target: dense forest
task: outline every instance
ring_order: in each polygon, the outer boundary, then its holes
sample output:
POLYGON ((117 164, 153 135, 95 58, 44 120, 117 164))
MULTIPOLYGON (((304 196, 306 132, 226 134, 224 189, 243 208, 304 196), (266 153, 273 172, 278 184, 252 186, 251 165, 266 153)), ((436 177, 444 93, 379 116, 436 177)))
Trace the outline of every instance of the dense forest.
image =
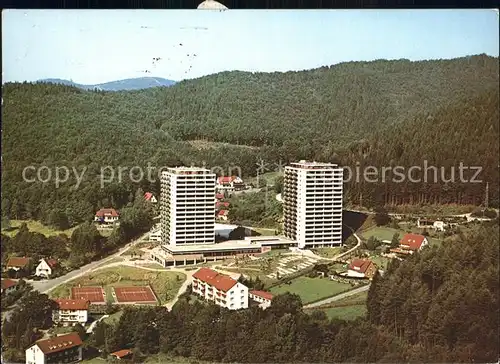
MULTIPOLYGON (((384 183, 357 183, 355 178, 345 184, 346 202, 372 207, 383 204, 455 203, 480 205, 485 199, 485 182, 489 182, 489 205, 498 205, 499 114, 498 59, 482 55, 456 59, 412 62, 407 60, 362 62, 351 62, 307 71, 279 73, 225 72, 179 83, 171 87, 122 92, 85 91, 69 86, 49 84, 9 83, 3 85, 2 152, 2 214, 13 219, 33 219, 49 221, 51 216, 65 215, 71 225, 90 219, 96 208, 111 206, 119 208, 132 201, 137 188, 159 193, 159 182, 156 169, 150 182, 145 178, 136 183, 130 180, 129 171, 133 166, 157 166, 192 165, 221 166, 226 175, 231 167, 239 166, 244 177, 256 175, 256 161, 263 158, 270 167, 280 160, 285 163, 303 158, 337 162, 345 166, 368 165, 381 166, 423 166, 424 159, 432 166, 446 166, 446 179, 450 178, 450 167, 458 168, 460 162, 467 166, 480 166, 484 169, 478 177, 483 183, 426 182, 384 183), (27 166, 51 168, 52 178, 49 182, 23 182, 23 171, 27 166), (69 168, 68 180, 58 187, 53 180, 56 166, 69 168), (101 184, 100 173, 107 166, 113 166, 115 173, 113 182, 101 184), (125 168, 120 180, 117 173, 120 166, 125 168), (84 176, 80 184, 74 172, 84 176)), ((28 170, 28 178, 36 177, 35 170, 28 170)), ((41 175, 47 179, 47 169, 41 175)))
MULTIPOLYGON (((499 355, 498 329, 499 323, 499 240, 498 219, 461 234, 455 242, 427 248, 400 263, 394 259, 382 277, 377 273, 369 290, 367 303, 368 315, 352 321, 329 320, 323 311, 304 311, 299 296, 287 293, 275 297, 271 307, 265 310, 255 307, 238 311, 231 311, 192 298, 188 292, 184 293, 170 312, 164 307, 127 307, 118 322, 110 324, 100 322, 86 343, 86 347, 100 349, 103 356, 118 349, 129 348, 134 350, 134 362, 144 362, 144 358, 160 352, 172 356, 181 356, 213 362, 252 363, 279 362, 391 362, 395 363, 410 362, 497 362, 499 355)), ((22 350, 34 340, 39 332, 50 324, 50 303, 44 294, 32 293, 21 300, 10 319, 2 324, 2 342, 9 343, 9 358, 22 357, 22 350), (42 304, 33 305, 35 299, 42 304)))

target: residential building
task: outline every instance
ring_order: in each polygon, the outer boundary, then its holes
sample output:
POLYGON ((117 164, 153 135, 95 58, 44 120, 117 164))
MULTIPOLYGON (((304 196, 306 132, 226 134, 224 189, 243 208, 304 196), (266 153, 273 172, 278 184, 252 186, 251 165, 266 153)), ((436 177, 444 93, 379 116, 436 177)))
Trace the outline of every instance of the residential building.
POLYGON ((257 290, 251 290, 253 291, 249 291, 249 298, 259 303, 259 307, 265 309, 271 306, 273 296, 274 295, 269 292, 257 290))
POLYGON ((223 193, 216 193, 216 200, 223 200, 225 197, 223 193))
POLYGON ((162 173, 161 186, 160 208, 162 239, 163 243, 169 245, 210 244, 215 242, 215 233, 214 229, 215 219, 215 175, 208 169, 193 167, 175 167, 162 173))
POLYGON ((229 211, 227 210, 219 210, 217 213, 217 218, 218 220, 227 221, 228 219, 229 211))
POLYGON ((433 229, 436 231, 444 231, 445 225, 446 224, 442 221, 436 220, 437 221, 430 220, 426 220, 418 219, 417 222, 417 227, 424 229, 433 229))
POLYGON ((11 293, 17 290, 19 286, 18 285, 18 281, 17 281, 10 279, 1 279, 1 294, 3 295, 5 294, 6 295, 11 293))
POLYGON ((228 276, 208 268, 200 268, 197 272, 193 274, 192 292, 200 296, 206 300, 211 301, 220 306, 233 310, 248 308, 248 288, 236 280, 228 276))
POLYGON ((419 234, 407 233, 409 234, 404 235, 400 242, 400 246, 397 248, 389 250, 395 253, 407 255, 412 254, 417 251, 419 251, 424 247, 429 245, 428 239, 424 236, 419 234))
POLYGON ((52 319, 54 323, 61 324, 65 326, 80 324, 83 325, 87 322, 88 318, 88 312, 90 304, 90 301, 83 299, 55 299, 58 308, 52 311, 52 319))
POLYGON ((119 218, 119 214, 115 209, 111 208, 103 208, 96 212, 95 217, 95 221, 101 223, 108 224, 112 224, 118 222, 119 218))
POLYGON ((245 189, 245 185, 243 181, 240 177, 236 176, 222 176, 217 178, 217 181, 216 190, 220 192, 225 192, 223 191, 231 192, 245 189))
POLYGON ((6 269, 9 270, 19 271, 20 270, 27 269, 29 265, 30 261, 30 258, 26 257, 13 257, 8 260, 8 261, 6 265, 6 269))
POLYGON ((155 196, 150 192, 146 192, 144 195, 145 200, 154 204, 157 203, 157 200, 155 196))
POLYGON ((216 204, 216 208, 227 208, 231 205, 230 204, 229 202, 225 202, 217 201, 216 204))
POLYGON ((126 349, 122 349, 112 353, 110 355, 112 358, 120 360, 123 359, 128 359, 132 357, 133 356, 133 352, 130 350, 126 349))
POLYGON ((377 270, 376 266, 371 260, 365 259, 355 259, 349 264, 348 269, 347 276, 351 277, 372 279, 375 274, 377 270))
POLYGON ((152 241, 161 242, 162 238, 161 229, 160 229, 151 230, 151 231, 149 235, 149 240, 152 241))
POLYGON ((343 169, 335 164, 303 161, 285 167, 282 200, 283 198, 284 232, 285 237, 296 241, 300 249, 342 245, 342 211, 343 169))
POLYGON ((34 344, 26 350, 26 364, 38 364, 61 363, 69 363, 83 360, 82 359, 82 341, 77 332, 70 333, 47 339, 38 340, 34 344))
POLYGON ((37 267, 36 268, 35 275, 41 277, 49 278, 53 273, 53 271, 57 266, 58 262, 54 259, 41 259, 37 267))

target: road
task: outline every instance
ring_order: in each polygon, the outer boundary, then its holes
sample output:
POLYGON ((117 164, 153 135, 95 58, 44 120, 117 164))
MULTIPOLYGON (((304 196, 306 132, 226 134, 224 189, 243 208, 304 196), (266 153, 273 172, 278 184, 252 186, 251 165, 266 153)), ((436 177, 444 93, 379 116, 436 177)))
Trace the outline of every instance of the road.
POLYGON ((149 232, 137 239, 129 243, 124 246, 116 253, 100 260, 92 262, 62 276, 52 279, 40 281, 27 281, 32 284, 35 290, 37 290, 42 293, 48 293, 57 286, 84 275, 116 257, 117 257, 132 246, 144 240, 149 233, 149 232))
POLYGON ((304 306, 304 308, 312 308, 320 306, 334 302, 358 293, 364 292, 369 290, 370 285, 366 285, 352 290, 323 300, 307 305, 304 306))

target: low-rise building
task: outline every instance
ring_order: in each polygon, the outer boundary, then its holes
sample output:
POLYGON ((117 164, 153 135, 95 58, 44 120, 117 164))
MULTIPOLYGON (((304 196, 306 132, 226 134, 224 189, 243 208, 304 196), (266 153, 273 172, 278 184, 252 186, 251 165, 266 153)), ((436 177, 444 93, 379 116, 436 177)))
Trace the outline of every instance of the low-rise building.
POLYGON ((124 359, 128 359, 132 357, 133 356, 133 352, 131 350, 127 349, 121 349, 123 350, 119 350, 110 354, 111 357, 118 360, 124 359))
POLYGON ((82 359, 82 341, 77 332, 70 333, 47 339, 38 340, 30 347, 26 351, 26 364, 37 364, 60 363, 69 363, 83 360, 82 359))
POLYGON ((417 222, 417 227, 424 229, 433 229, 436 231, 445 231, 445 224, 443 221, 437 220, 428 220, 418 219, 417 222))
POLYGON ((85 325, 88 319, 88 312, 90 304, 90 301, 83 299, 56 299, 57 309, 53 310, 52 314, 52 318, 53 322, 57 324, 61 324, 65 326, 73 326, 77 324, 85 325))
POLYGON ((1 279, 1 293, 2 295, 6 295, 11 293, 17 290, 19 286, 18 285, 18 281, 17 281, 10 279, 1 279))
POLYGON ((273 296, 274 295, 269 292, 257 290, 251 290, 253 291, 249 291, 249 298, 259 303, 259 307, 266 309, 266 308, 271 306, 273 296))
POLYGON ((399 254, 408 255, 412 254, 417 251, 419 251, 424 247, 429 245, 428 239, 424 236, 419 234, 407 233, 409 234, 404 235, 402 239, 398 248, 392 249, 389 251, 399 254))
POLYGON ((53 274, 53 270, 57 267, 58 262, 54 259, 41 259, 37 267, 36 266, 35 274, 36 276, 48 278, 53 274))
POLYGON ((244 190, 245 189, 245 185, 243 181, 240 177, 236 176, 222 176, 217 178, 216 190, 220 192, 225 192, 223 191, 231 192, 235 191, 244 190))
POLYGON ((200 268, 197 272, 193 274, 192 292, 200 296, 206 300, 211 301, 220 306, 231 310, 244 309, 248 308, 248 288, 236 280, 228 276, 208 268, 200 268))
POLYGON ((376 266, 374 264, 371 260, 365 259, 354 259, 349 265, 347 275, 349 277, 361 278, 365 278, 372 279, 375 274, 377 270, 376 266))
POLYGON ((217 219, 223 221, 228 221, 229 210, 219 210, 217 214, 217 219))
POLYGON ((103 224, 112 224, 118 222, 119 218, 119 214, 115 209, 111 208, 103 208, 96 212, 95 217, 95 222, 97 222, 103 224))
POLYGON ((146 192, 144 195, 145 200, 154 204, 157 203, 157 200, 155 196, 150 192, 146 192))
POLYGON ((29 265, 30 261, 30 258, 26 257, 13 257, 8 260, 8 261, 6 265, 6 269, 9 270, 19 271, 20 270, 27 269, 29 265))

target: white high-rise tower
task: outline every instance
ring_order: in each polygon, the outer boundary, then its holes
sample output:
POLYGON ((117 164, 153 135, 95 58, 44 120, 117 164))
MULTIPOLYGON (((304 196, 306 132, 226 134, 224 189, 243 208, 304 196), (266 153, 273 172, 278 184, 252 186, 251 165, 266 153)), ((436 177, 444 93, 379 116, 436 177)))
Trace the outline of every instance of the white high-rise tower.
POLYGON ((302 161, 285 167, 283 190, 284 236, 297 242, 299 248, 311 248, 342 245, 342 213, 343 169, 335 164, 302 161))
POLYGON ((160 200, 161 218, 162 243, 173 246, 188 244, 213 244, 215 240, 215 183, 216 175, 207 169, 194 167, 175 167, 162 172, 161 183, 161 196, 160 200))

